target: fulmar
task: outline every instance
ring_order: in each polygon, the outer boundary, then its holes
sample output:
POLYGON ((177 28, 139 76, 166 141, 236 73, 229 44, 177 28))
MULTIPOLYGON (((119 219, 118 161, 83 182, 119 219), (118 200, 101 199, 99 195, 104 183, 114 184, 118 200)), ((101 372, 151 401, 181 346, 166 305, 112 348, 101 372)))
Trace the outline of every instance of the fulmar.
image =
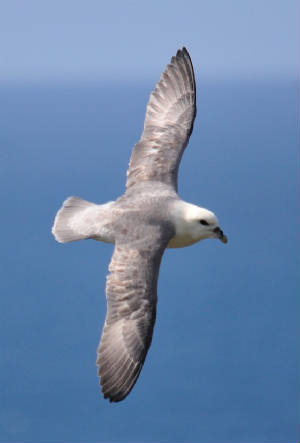
POLYGON ((74 196, 67 199, 56 215, 52 231, 56 241, 64 243, 87 238, 114 244, 114 250, 110 264, 106 284, 107 312, 100 342, 97 351, 98 372, 104 396, 112 402, 119 402, 127 396, 136 382, 141 370, 151 343, 156 315, 157 293, 157 284, 161 259, 165 249, 185 247, 207 238, 214 238, 226 243, 227 239, 220 227, 218 220, 214 213, 206 209, 181 200, 177 191, 177 179, 179 163, 190 138, 196 113, 196 90, 193 66, 187 49, 183 47, 170 61, 150 96, 147 106, 143 134, 133 149, 127 173, 126 192, 116 200, 103 204, 94 204, 74 196))

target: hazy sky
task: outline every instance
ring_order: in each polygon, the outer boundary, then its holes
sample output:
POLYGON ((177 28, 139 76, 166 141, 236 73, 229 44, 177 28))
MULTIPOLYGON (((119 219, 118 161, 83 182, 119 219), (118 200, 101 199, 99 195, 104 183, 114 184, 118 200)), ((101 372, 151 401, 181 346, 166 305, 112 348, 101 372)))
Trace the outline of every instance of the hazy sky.
POLYGON ((299 49, 298 27, 299 7, 297 1, 122 1, 114 2, 88 1, 9 1, 0 3, 0 197, 1 207, 0 296, 0 443, 293 443, 299 440, 299 88, 297 81, 299 49), (99 389, 95 363, 97 347, 106 310, 104 288, 113 246, 89 240, 61 246, 51 235, 52 221, 63 200, 72 194, 100 204, 116 198, 124 191, 125 176, 131 150, 141 134, 147 98, 165 65, 184 43, 192 55, 196 75, 198 112, 191 141, 183 157, 179 174, 179 191, 182 198, 215 211, 228 238, 228 245, 210 239, 188 248, 167 251, 163 257, 158 288, 158 310, 152 346, 136 386, 125 401, 114 405, 104 400, 99 389))
POLYGON ((150 76, 165 64, 165 56, 185 44, 192 53, 194 61, 203 75, 216 76, 291 75, 299 68, 298 55, 300 51, 298 30, 299 4, 296 0, 271 0, 183 1, 114 1, 106 2, 97 0, 77 1, 55 0, 51 1, 12 0, 1 3, 0 28, 0 80, 31 81, 51 80, 100 79, 140 78, 150 76))

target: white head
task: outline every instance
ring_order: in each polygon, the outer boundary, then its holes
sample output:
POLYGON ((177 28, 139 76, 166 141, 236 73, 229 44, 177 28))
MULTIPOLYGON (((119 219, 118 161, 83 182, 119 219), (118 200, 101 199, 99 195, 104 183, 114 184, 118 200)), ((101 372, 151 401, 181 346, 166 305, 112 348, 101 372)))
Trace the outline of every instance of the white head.
POLYGON ((174 208, 174 222, 176 231, 176 235, 169 243, 168 247, 180 247, 187 246, 206 238, 215 238, 220 240, 224 243, 227 243, 227 238, 220 229, 218 220, 214 213, 204 208, 198 207, 198 206, 181 201, 180 205, 176 204, 176 208, 174 208))

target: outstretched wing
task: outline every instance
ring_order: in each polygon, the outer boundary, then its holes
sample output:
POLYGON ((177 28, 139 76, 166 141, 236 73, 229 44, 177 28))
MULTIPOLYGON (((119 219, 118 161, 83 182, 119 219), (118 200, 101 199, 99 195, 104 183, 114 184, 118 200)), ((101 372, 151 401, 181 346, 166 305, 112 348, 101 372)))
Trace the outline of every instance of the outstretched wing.
POLYGON ((178 50, 177 55, 171 59, 150 97, 147 107, 143 135, 133 150, 127 174, 127 189, 140 181, 153 180, 163 182, 170 185, 177 191, 177 173, 182 154, 187 144, 193 128, 193 124, 196 114, 196 88, 192 63, 187 50, 185 48, 178 50))
POLYGON ((161 258, 168 241, 173 235, 170 231, 159 226, 142 225, 135 229, 134 238, 129 238, 123 228, 124 236, 117 240, 109 269, 110 273, 107 278, 106 292, 107 302, 107 313, 100 343, 97 352, 97 364, 99 368, 100 382, 104 396, 114 402, 120 401, 126 397, 134 385, 142 368, 148 349, 151 343, 156 314, 157 288, 157 282, 161 258))

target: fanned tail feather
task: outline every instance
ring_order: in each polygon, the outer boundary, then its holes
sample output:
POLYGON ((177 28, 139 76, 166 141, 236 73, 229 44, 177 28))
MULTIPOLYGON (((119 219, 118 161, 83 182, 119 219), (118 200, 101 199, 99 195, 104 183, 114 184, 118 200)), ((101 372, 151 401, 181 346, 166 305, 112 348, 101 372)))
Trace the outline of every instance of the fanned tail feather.
POLYGON ((88 225, 87 228, 83 222, 83 215, 87 216, 87 210, 94 208, 99 205, 96 205, 80 198, 72 196, 65 200, 61 209, 57 212, 52 229, 52 233, 57 241, 62 243, 75 241, 92 237, 91 236, 88 225))

